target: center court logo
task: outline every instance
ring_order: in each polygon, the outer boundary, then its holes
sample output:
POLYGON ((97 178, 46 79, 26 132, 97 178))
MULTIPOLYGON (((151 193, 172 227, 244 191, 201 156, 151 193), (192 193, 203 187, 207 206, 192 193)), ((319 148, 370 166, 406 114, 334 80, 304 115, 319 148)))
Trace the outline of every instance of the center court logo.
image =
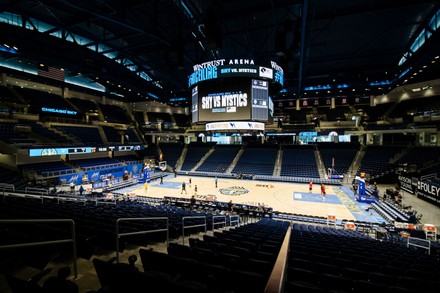
POLYGON ((236 196, 242 195, 248 193, 249 191, 249 190, 241 186, 231 186, 233 187, 222 188, 219 190, 221 194, 225 195, 236 196))

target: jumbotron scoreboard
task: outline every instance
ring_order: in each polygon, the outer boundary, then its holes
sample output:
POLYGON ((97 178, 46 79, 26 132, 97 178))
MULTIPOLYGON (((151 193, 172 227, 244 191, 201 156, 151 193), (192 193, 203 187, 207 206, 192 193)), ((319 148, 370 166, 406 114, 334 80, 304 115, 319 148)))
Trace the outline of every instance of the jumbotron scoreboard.
POLYGON ((268 64, 257 64, 251 59, 221 59, 193 65, 194 72, 189 76, 188 85, 191 90, 192 98, 192 105, 191 110, 193 123, 202 122, 229 121, 256 121, 267 122, 273 119, 274 104, 271 98, 271 94, 278 91, 282 88, 284 76, 283 69, 273 61, 268 64))

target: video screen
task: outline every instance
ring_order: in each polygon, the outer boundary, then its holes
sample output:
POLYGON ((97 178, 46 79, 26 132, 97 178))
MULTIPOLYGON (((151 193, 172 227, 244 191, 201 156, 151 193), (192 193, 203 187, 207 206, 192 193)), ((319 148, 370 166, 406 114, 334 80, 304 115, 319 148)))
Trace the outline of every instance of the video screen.
POLYGON ((273 98, 269 96, 269 121, 272 122, 273 122, 274 108, 274 104, 272 99, 273 98))
POLYGON ((268 121, 273 119, 273 102, 269 96, 269 82, 264 80, 251 79, 247 78, 217 80, 216 82, 200 84, 192 89, 192 122, 217 121, 245 120, 262 121, 268 121))
POLYGON ((218 80, 217 82, 201 84, 198 85, 198 109, 199 117, 198 121, 216 121, 239 120, 251 119, 251 83, 249 79, 228 79, 226 80, 218 80))
POLYGON ((192 118, 192 122, 195 123, 199 121, 198 108, 198 86, 195 86, 192 90, 192 102, 191 106, 192 118))
POLYGON ((269 83, 268 81, 252 79, 252 119, 262 121, 267 121, 269 117, 269 98, 268 94, 269 90, 269 83))

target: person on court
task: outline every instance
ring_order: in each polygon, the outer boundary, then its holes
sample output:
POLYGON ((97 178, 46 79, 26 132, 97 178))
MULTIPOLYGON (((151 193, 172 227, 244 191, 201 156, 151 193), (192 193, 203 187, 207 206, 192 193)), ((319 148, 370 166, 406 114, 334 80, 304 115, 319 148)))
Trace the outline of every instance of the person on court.
POLYGON ((324 184, 322 182, 321 187, 321 194, 325 199, 326 193, 326 188, 324 184))
POLYGON ((309 193, 312 193, 313 183, 314 182, 310 181, 309 186, 309 193))
POLYGON ((182 182, 182 186, 181 195, 184 191, 185 193, 186 194, 187 194, 186 187, 186 183, 184 182, 182 182))

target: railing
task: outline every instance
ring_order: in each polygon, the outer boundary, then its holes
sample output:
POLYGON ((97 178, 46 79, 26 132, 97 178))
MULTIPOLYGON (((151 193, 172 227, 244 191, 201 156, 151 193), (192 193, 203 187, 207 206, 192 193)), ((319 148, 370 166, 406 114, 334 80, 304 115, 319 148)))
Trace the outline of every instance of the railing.
POLYGON ((70 201, 83 202, 85 206, 88 201, 92 201, 96 203, 96 199, 88 199, 84 197, 66 194, 47 195, 37 194, 33 194, 18 192, 7 192, 3 191, 3 200, 5 200, 6 196, 15 197, 20 197, 29 198, 40 199, 42 204, 44 201, 46 199, 52 200, 56 199, 58 204, 62 201, 70 201))
POLYGON ((42 246, 46 245, 68 243, 72 243, 73 261, 73 268, 75 279, 78 277, 77 260, 76 248, 75 227, 75 222, 71 219, 18 219, 14 220, 0 220, 0 224, 11 224, 30 223, 34 224, 35 223, 56 223, 65 222, 71 224, 71 232, 72 238, 70 239, 55 240, 34 242, 17 244, 5 245, 1 245, 0 249, 23 248, 28 247, 42 246))
POLYGON ((188 216, 182 218, 182 241, 184 245, 185 243, 185 229, 189 228, 200 227, 204 227, 205 229, 205 235, 207 232, 207 224, 206 217, 204 216, 188 216), (204 224, 200 224, 185 226, 185 220, 188 219, 204 219, 204 224))
POLYGON ((49 171, 45 171, 41 172, 41 175, 45 178, 52 177, 56 177, 62 175, 72 174, 78 172, 74 169, 64 169, 66 170, 49 171))
POLYGON ((25 193, 37 194, 42 195, 48 195, 48 191, 47 189, 37 188, 30 187, 26 187, 25 189, 25 193))
POLYGON ((58 117, 44 117, 44 122, 58 123, 71 124, 85 124, 85 122, 81 120, 77 119, 62 118, 58 117))
POLYGON ((240 224, 240 217, 238 215, 234 215, 229 217, 230 219, 230 227, 234 226, 233 223, 236 223, 238 227, 240 224), (233 220, 234 219, 236 220, 233 220))
POLYGON ((123 166, 125 165, 122 163, 112 163, 110 164, 106 164, 94 166, 82 167, 81 166, 79 167, 85 171, 97 170, 111 168, 123 166))
MULTIPOLYGON (((318 184, 322 183, 332 185, 342 185, 342 179, 333 179, 311 178, 305 177, 283 176, 260 175, 256 174, 250 174, 254 180, 261 180, 274 181, 287 182, 308 183, 311 181, 318 184)), ((198 176, 214 177, 223 178, 238 178, 239 175, 234 173, 229 173, 197 171, 177 171, 177 175, 198 176)))
MULTIPOLYGON (((66 196, 59 194, 56 195, 57 200, 57 204, 59 204, 61 200, 62 201, 70 201, 83 202, 85 206, 86 205, 87 199, 81 196, 70 195, 66 196)), ((42 198, 42 203, 45 197, 43 195, 42 198)), ((49 196, 46 198, 54 198, 49 196)))
POLYGON ((117 184, 122 181, 122 178, 117 178, 119 179, 110 180, 106 180, 102 182, 96 182, 92 184, 93 189, 97 189, 104 188, 111 184, 112 185, 117 184))
POLYGON ((217 177, 220 178, 237 178, 237 174, 230 174, 218 172, 199 171, 179 171, 175 172, 179 175, 196 176, 217 177))
POLYGON ((212 229, 215 230, 215 225, 222 224, 223 224, 225 228, 227 224, 226 223, 226 216, 213 216, 212 219, 212 229), (223 218, 223 221, 217 221, 217 222, 214 220, 219 218, 223 218))
POLYGON ((281 248, 270 276, 265 288, 264 293, 273 293, 284 292, 284 285, 286 277, 287 264, 288 254, 289 252, 292 224, 291 227, 288 229, 283 242, 281 248))
MULTIPOLYGON (((138 164, 142 164, 145 162, 142 160, 124 160, 124 159, 121 161, 128 165, 138 164)), ((115 157, 115 159, 118 159, 118 157, 115 157)))
POLYGON ((119 262, 119 240, 121 237, 128 236, 144 234, 158 232, 166 232, 166 242, 168 247, 169 239, 169 218, 167 217, 147 217, 145 218, 121 218, 117 219, 116 224, 116 260, 118 264, 119 262), (138 221, 141 220, 166 220, 166 229, 162 229, 148 230, 132 232, 123 233, 119 233, 119 223, 125 221, 138 221))
POLYGON ((96 197, 93 199, 88 201, 94 201, 96 207, 99 204, 110 204, 117 205, 118 197, 119 196, 113 196, 112 198, 102 197, 96 197))
POLYGON ((407 245, 408 249, 410 246, 418 247, 419 248, 426 249, 428 253, 428 255, 430 254, 431 242, 430 240, 421 239, 421 238, 412 237, 408 237, 407 241, 407 245))
POLYGON ((12 184, 0 183, 0 191, 4 191, 3 192, 7 191, 11 192, 15 192, 15 186, 12 184))
POLYGON ((329 179, 313 178, 305 177, 283 176, 278 176, 258 175, 254 175, 253 179, 256 180, 279 181, 284 182, 309 183, 311 181, 314 183, 318 184, 325 183, 323 184, 334 185, 342 185, 342 182, 343 183, 341 179, 329 179))
POLYGON ((120 189, 134 185, 139 183, 138 179, 132 179, 128 180, 120 180, 110 184, 110 183, 103 186, 102 188, 106 191, 111 191, 120 189))

